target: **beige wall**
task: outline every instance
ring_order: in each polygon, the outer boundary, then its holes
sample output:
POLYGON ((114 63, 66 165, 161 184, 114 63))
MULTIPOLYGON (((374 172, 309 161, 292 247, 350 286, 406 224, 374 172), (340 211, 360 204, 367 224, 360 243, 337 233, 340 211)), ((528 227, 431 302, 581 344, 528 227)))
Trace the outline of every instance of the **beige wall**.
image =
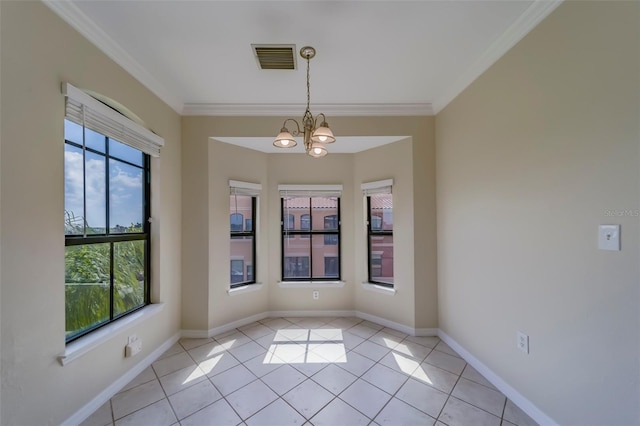
POLYGON ((2 89, 1 168, 2 198, 0 227, 2 250, 0 265, 2 286, 1 314, 2 334, 2 416, 0 423, 4 425, 40 425, 61 423, 180 329, 180 182, 180 120, 179 116, 39 2, 3 2, 1 6, 1 83, 2 89), (63 81, 103 94, 126 105, 166 140, 161 159, 152 162, 153 250, 152 273, 154 300, 165 302, 165 309, 153 319, 117 335, 89 353, 63 368, 56 359, 65 349, 64 268, 64 230, 62 216, 64 210, 63 147, 64 98, 60 90, 63 81), (143 353, 133 359, 124 359, 123 352, 128 333, 136 333, 143 341, 143 353))
POLYGON ((413 244, 416 237, 414 230, 414 216, 412 151, 413 143, 411 137, 402 141, 356 154, 354 170, 355 184, 353 220, 356 225, 355 229, 356 245, 355 250, 357 262, 356 268, 355 305, 357 310, 381 317, 411 327, 415 327, 415 273, 413 244), (360 284, 368 281, 367 260, 367 252, 366 211, 361 188, 362 183, 376 181, 393 178, 394 252, 394 277, 396 294, 392 296, 384 293, 365 290, 360 284))
MULTIPOLYGON (((265 154, 212 140, 209 147, 209 224, 210 228, 209 249, 209 327, 220 326, 232 319, 236 320, 267 311, 267 289, 263 287, 260 291, 247 293, 235 296, 229 296, 227 290, 230 284, 230 252, 229 243, 230 221, 229 216, 230 212, 229 179, 262 184, 264 194, 268 185, 265 154)), ((255 271, 258 282, 262 282, 268 273, 268 264, 263 260, 267 258, 268 248, 267 240, 262 237, 262 229, 268 228, 267 216, 263 212, 269 210, 269 197, 259 196, 256 244, 257 271, 255 271)))
POLYGON ((211 137, 268 136, 281 126, 283 118, 261 117, 183 117, 183 233, 183 328, 204 331, 265 311, 336 310, 358 310, 411 327, 437 327, 435 249, 425 251, 425 263, 415 266, 412 243, 398 247, 396 272, 403 280, 398 295, 391 297, 363 290, 359 284, 366 279, 366 244, 360 183, 391 177, 395 178, 400 202, 395 213, 396 232, 406 241, 419 238, 424 247, 435 247, 435 205, 433 117, 332 118, 331 125, 338 136, 373 136, 410 135, 406 141, 356 154, 331 154, 320 161, 301 154, 266 154, 214 141, 211 137), (342 260, 341 273, 346 285, 341 288, 321 288, 320 300, 312 300, 312 288, 283 288, 278 285, 281 278, 280 241, 280 200, 277 188, 279 184, 342 184, 344 188, 341 203, 342 260), (266 286, 260 291, 234 296, 226 294, 229 283, 228 236, 228 179, 262 183, 263 189, 260 201, 260 223, 257 280, 266 286), (415 189, 415 162, 420 169, 419 176, 427 176, 426 182, 420 182, 420 190, 415 189), (420 276, 421 299, 414 297, 414 278, 420 276), (419 231, 414 231, 415 221, 414 205, 421 209, 419 231), (416 306, 420 307, 421 322, 416 321, 416 306), (420 144, 418 158, 414 152, 416 144, 420 144))
POLYGON ((439 311, 440 328, 561 425, 640 424, 639 226, 637 214, 609 217, 607 211, 639 211, 640 28, 640 2, 566 2, 436 116, 439 311), (598 224, 617 223, 622 224, 622 252, 598 251, 596 242, 598 224), (530 355, 517 351, 515 344, 518 329, 530 335, 530 355))
POLYGON ((269 285, 269 308, 273 311, 318 310, 353 310, 354 258, 354 224, 349 213, 353 211, 353 191, 352 154, 331 154, 321 159, 315 159, 304 154, 269 154, 269 206, 269 285), (312 288, 282 288, 277 284, 281 279, 281 229, 280 225, 281 209, 278 188, 280 184, 343 184, 343 190, 340 202, 341 236, 341 279, 347 284, 341 288, 323 288, 321 284, 313 288, 320 291, 320 299, 312 300, 312 288))

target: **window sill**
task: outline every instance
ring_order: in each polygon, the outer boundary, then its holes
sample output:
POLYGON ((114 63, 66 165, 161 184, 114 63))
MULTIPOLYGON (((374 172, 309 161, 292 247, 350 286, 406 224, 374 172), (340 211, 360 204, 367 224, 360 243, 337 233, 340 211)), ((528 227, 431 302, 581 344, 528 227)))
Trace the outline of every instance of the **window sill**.
POLYGON ((261 290, 264 284, 260 283, 252 283, 254 284, 249 284, 238 287, 228 289, 227 292, 230 296, 234 296, 242 294, 261 290))
POLYGON ((326 288, 339 288, 344 287, 346 283, 343 281, 281 281, 277 284, 282 288, 312 288, 320 286, 326 288))
POLYGON ((64 366, 74 361, 112 338, 118 333, 152 317, 163 310, 164 303, 150 304, 136 312, 119 319, 110 324, 105 326, 78 339, 67 345, 64 354, 57 357, 61 365, 64 366))
POLYGON ((397 292, 396 288, 391 288, 368 282, 363 282, 362 287, 366 290, 375 292, 388 295, 391 296, 395 295, 397 292))

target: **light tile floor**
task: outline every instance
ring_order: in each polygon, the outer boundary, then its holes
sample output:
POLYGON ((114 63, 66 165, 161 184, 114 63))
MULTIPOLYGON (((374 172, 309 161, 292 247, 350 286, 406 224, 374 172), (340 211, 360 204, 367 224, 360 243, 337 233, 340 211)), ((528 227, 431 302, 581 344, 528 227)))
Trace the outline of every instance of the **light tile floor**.
POLYGON ((436 337, 416 337, 355 318, 269 318, 209 339, 182 339, 85 421, 83 425, 104 426, 108 425, 181 426, 224 425, 313 425, 317 426, 386 425, 420 425, 527 426, 537 424, 510 401, 448 346, 436 337))

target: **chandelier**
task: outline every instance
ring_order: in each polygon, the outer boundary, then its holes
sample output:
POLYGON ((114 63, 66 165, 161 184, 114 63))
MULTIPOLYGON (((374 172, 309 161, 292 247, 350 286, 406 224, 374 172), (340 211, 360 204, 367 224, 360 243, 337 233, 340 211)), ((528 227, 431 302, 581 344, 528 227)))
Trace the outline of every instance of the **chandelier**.
POLYGON ((315 47, 305 46, 300 51, 301 57, 305 58, 307 62, 307 72, 306 76, 307 86, 307 103, 305 112, 302 118, 302 130, 297 120, 290 118, 285 120, 281 130, 272 145, 281 148, 292 148, 298 144, 293 138, 303 133, 303 142, 307 154, 315 158, 319 158, 325 156, 328 152, 325 145, 335 142, 335 138, 327 122, 324 114, 320 113, 314 118, 310 111, 310 80, 309 75, 310 63, 310 59, 314 57, 316 53, 315 47), (291 133, 286 126, 289 121, 295 123, 295 128, 291 133), (317 125, 321 116, 320 126, 317 125))

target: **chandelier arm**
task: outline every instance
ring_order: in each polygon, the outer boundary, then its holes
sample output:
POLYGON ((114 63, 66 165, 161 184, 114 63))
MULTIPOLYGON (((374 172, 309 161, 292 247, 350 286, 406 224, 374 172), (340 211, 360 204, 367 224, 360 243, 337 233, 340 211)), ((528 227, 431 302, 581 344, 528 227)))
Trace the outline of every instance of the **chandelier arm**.
POLYGON ((324 113, 320 113, 315 117, 314 124, 314 128, 317 128, 318 126, 318 122, 321 116, 322 116, 323 120, 320 123, 326 122, 326 117, 324 113))
POLYGON ((289 118, 285 120, 283 124, 283 128, 286 128, 286 123, 289 121, 291 121, 295 123, 296 127, 291 133, 292 136, 298 136, 301 132, 299 124, 296 119, 291 118, 289 118))

